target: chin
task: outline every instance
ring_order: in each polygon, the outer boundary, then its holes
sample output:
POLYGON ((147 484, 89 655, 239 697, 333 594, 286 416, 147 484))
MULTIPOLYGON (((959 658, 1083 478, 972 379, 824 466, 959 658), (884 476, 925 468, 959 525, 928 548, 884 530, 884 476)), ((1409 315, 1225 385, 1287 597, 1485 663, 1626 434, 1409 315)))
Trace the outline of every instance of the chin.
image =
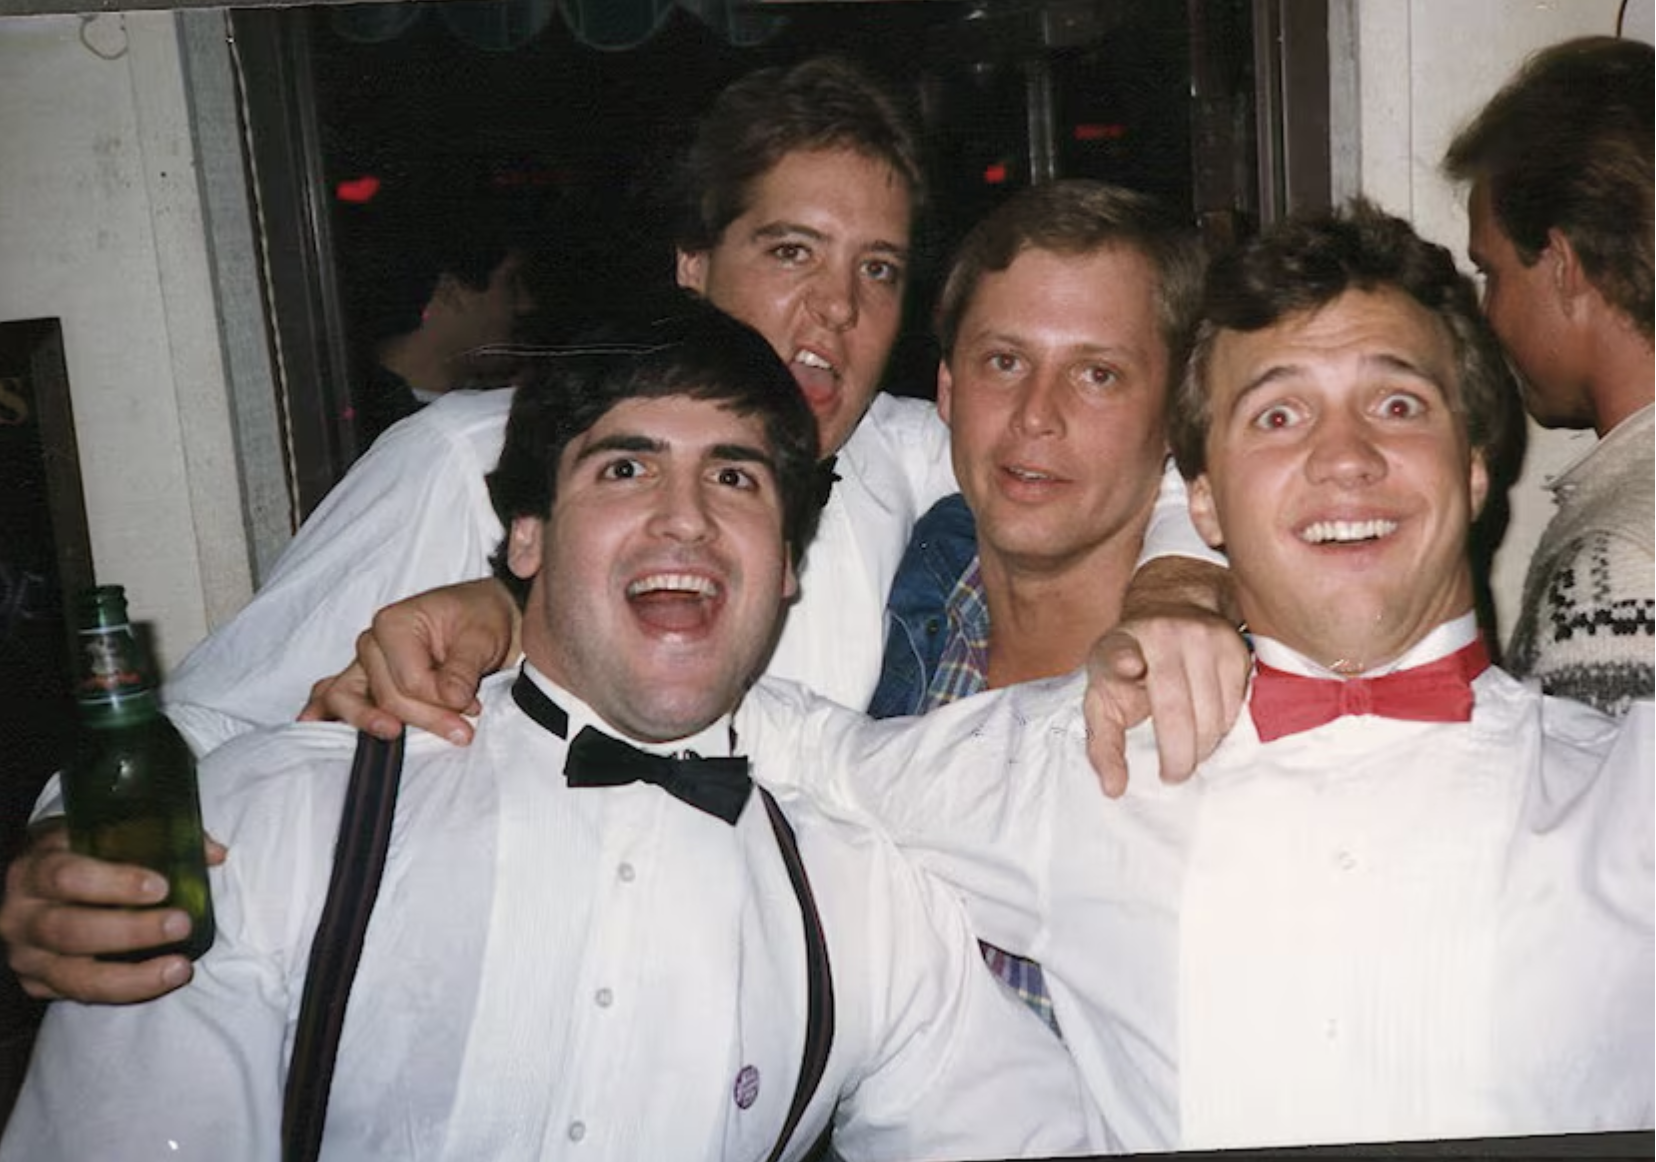
POLYGON ((638 700, 631 709, 634 723, 629 729, 636 730, 646 741, 666 741, 681 738, 698 732, 730 710, 736 702, 737 694, 724 699, 714 698, 711 692, 719 688, 711 681, 693 687, 677 689, 652 689, 649 695, 638 700))

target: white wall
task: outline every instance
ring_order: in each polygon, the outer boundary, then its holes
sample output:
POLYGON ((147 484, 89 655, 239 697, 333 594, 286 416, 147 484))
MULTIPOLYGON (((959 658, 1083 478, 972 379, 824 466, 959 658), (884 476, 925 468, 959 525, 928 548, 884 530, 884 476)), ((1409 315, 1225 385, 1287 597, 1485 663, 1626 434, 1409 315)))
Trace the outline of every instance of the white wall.
POLYGON ((0 18, 0 271, 0 320, 57 316, 62 326, 97 579, 126 584, 134 617, 153 622, 162 666, 169 666, 215 622, 237 609, 252 591, 213 293, 175 22, 170 13, 0 18))
MULTIPOLYGON (((1614 33, 1620 0, 1354 0, 1345 14, 1350 41, 1332 45, 1334 59, 1355 68, 1358 125, 1350 136, 1358 142, 1357 172, 1360 190, 1389 210, 1411 219, 1424 236, 1452 247, 1467 271, 1465 191, 1451 187, 1437 167, 1454 133, 1535 49, 1573 36, 1614 33)), ((1525 566, 1554 506, 1541 484, 1592 445, 1593 432, 1546 432, 1532 425, 1524 475, 1512 496, 1512 522, 1498 556, 1492 581, 1503 632, 1509 631, 1520 603, 1525 566)), ((1630 0, 1623 34, 1652 41, 1653 0, 1630 0)))

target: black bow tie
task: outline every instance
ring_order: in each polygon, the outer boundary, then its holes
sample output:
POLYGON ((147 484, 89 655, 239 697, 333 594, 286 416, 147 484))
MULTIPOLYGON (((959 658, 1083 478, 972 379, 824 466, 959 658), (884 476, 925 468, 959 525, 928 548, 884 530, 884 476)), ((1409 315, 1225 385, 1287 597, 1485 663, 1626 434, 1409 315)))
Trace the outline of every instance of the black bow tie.
MULTIPOLYGON (((571 787, 613 787, 640 781, 654 784, 679 800, 734 825, 741 814, 752 788, 746 757, 704 758, 687 753, 684 757, 651 754, 589 726, 583 728, 569 746, 564 773, 571 787)), ((516 702, 529 717, 559 737, 567 737, 569 716, 521 672, 511 691, 516 702)))
POLYGON ((833 485, 841 479, 835 470, 837 459, 837 454, 818 463, 816 470, 815 491, 819 508, 825 508, 831 497, 833 485))

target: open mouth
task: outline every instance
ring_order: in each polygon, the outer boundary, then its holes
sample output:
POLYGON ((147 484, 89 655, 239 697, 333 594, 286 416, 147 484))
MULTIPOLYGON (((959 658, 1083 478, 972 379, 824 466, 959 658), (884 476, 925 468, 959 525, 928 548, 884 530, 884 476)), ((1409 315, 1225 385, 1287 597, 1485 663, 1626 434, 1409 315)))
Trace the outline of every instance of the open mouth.
POLYGON ((1061 479, 1053 474, 1018 465, 1004 467, 1003 472, 1014 480, 1023 483, 1035 484, 1054 483, 1061 479))
POLYGON ((815 407, 826 402, 838 393, 840 373, 833 363, 816 351, 803 347, 794 356, 790 365, 790 369, 808 401, 815 407))
POLYGON ((723 587, 707 576, 695 573, 664 572, 640 577, 626 586, 625 596, 636 617, 647 627, 663 632, 674 633, 695 632, 706 628, 713 621, 723 597, 723 587))
POLYGON ((1354 544, 1378 541, 1390 536, 1398 529, 1398 521, 1379 518, 1359 521, 1320 521, 1312 523, 1299 531, 1300 540, 1313 545, 1334 544, 1354 544))

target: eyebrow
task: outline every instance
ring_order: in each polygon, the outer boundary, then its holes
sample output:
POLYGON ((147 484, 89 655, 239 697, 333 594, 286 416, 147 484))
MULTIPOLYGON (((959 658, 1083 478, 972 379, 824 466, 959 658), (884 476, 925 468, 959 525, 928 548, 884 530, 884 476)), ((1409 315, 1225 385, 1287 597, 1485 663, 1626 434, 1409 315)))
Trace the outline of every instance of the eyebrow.
MULTIPOLYGON (((1380 353, 1363 357, 1360 366, 1366 370, 1380 370, 1430 385, 1443 398, 1448 399, 1446 387, 1438 378, 1411 360, 1392 353, 1380 353)), ((1246 383, 1232 402, 1229 414, 1233 417, 1242 410, 1245 402, 1253 393, 1284 380, 1291 380, 1309 374, 1308 366, 1298 363, 1275 364, 1246 383)))
MULTIPOLYGON (((1085 357, 1097 357, 1148 362, 1149 356, 1145 350, 1129 341, 1119 342, 1083 342, 1061 344, 1061 349, 1066 353, 1072 353, 1085 357)), ((963 332, 956 346, 977 343, 989 343, 1020 347, 1032 345, 1028 337, 1007 329, 990 327, 970 332, 963 332)))
MULTIPOLYGON (((670 451, 670 446, 666 441, 640 434, 616 433, 592 442, 582 449, 574 462, 580 464, 596 456, 611 452, 629 452, 661 454, 670 451)), ((732 443, 718 443, 711 446, 705 458, 710 460, 760 464, 774 476, 776 469, 774 458, 762 449, 748 444, 732 443)))
MULTIPOLYGON (((798 223, 780 220, 768 222, 755 228, 751 235, 753 239, 762 241, 792 236, 801 236, 817 242, 827 241, 829 236, 820 230, 798 223)), ((877 239, 866 244, 863 249, 886 253, 906 261, 910 253, 909 247, 888 241, 877 239)))

